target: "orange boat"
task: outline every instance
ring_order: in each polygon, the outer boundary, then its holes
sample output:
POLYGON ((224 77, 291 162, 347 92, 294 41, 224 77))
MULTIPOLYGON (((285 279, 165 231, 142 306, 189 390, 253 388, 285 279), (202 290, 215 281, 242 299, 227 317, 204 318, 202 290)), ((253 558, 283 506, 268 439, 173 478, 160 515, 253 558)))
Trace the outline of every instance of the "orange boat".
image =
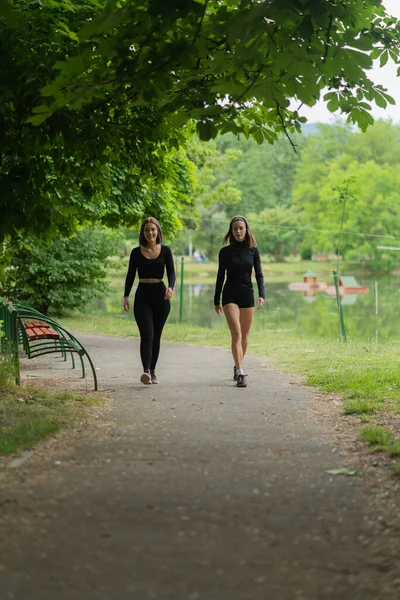
MULTIPOLYGON (((339 278, 339 292, 340 296, 349 295, 356 295, 354 294, 362 295, 366 294, 369 290, 368 286, 359 285, 356 280, 354 276, 343 276, 339 278)), ((336 295, 336 290, 334 285, 330 285, 325 290, 327 294, 332 295, 336 295)))

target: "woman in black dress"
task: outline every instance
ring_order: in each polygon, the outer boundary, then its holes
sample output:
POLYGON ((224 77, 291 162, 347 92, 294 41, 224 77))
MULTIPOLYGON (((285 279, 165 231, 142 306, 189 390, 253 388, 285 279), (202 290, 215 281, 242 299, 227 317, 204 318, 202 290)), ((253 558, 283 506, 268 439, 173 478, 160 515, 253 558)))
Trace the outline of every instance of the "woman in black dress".
POLYGON ((237 387, 246 387, 247 383, 243 368, 243 361, 248 345, 248 339, 253 319, 255 303, 252 279, 252 272, 254 268, 258 289, 257 310, 262 308, 265 299, 264 282, 259 251, 255 239, 245 217, 237 216, 231 220, 229 229, 223 240, 223 244, 230 243, 219 251, 219 263, 214 296, 214 308, 219 316, 224 312, 231 334, 231 346, 234 363, 234 377, 237 387), (220 300, 222 290, 222 307, 220 300))

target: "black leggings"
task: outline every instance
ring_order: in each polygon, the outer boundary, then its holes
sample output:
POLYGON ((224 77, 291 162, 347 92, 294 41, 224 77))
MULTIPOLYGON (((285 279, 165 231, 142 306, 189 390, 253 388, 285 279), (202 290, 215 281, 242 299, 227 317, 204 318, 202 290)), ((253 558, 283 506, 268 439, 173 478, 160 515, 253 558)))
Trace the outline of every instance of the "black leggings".
POLYGON ((143 366, 143 370, 155 370, 160 350, 160 342, 162 331, 170 311, 170 301, 164 299, 166 287, 162 281, 161 283, 139 283, 136 291, 134 303, 134 314, 140 333, 140 353, 143 366))

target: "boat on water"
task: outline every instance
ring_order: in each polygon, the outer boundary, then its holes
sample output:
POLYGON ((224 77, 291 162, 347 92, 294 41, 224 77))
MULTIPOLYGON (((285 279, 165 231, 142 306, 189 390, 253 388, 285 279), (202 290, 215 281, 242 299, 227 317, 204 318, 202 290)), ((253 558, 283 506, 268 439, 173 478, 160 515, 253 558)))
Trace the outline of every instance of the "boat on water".
POLYGON ((292 291, 299 291, 306 292, 311 290, 320 291, 318 290, 324 291, 329 285, 323 282, 318 282, 317 278, 317 274, 312 271, 308 271, 304 274, 301 282, 292 282, 288 284, 288 289, 292 291))
POLYGON ((316 283, 296 282, 292 282, 288 284, 288 289, 292 291, 307 291, 311 289, 322 290, 322 291, 327 289, 328 285, 327 284, 322 282, 320 283, 316 283))
MULTIPOLYGON (((339 292, 340 296, 351 295, 363 295, 370 291, 368 287, 364 285, 360 285, 353 276, 341 276, 338 282, 339 292)), ((329 285, 325 290, 327 294, 332 295, 336 295, 336 290, 334 285, 329 285)))

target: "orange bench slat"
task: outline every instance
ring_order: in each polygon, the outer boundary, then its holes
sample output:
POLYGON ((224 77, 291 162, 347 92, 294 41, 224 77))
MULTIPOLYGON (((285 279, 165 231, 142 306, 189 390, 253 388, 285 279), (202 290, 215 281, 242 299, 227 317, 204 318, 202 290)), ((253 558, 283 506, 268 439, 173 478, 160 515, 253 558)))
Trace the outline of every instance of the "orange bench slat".
POLYGON ((36 321, 24 321, 24 327, 27 328, 32 329, 36 327, 48 327, 47 323, 43 322, 45 321, 40 321, 34 320, 36 321))
POLYGON ((37 337, 37 339, 43 339, 46 337, 46 333, 40 328, 38 327, 34 327, 33 330, 37 337))
POLYGON ((59 335, 55 330, 50 327, 49 326, 46 330, 46 337, 50 339, 59 339, 60 336, 59 335))
POLYGON ((23 324, 28 338, 31 340, 40 339, 59 339, 60 337, 58 333, 51 327, 43 321, 25 321, 23 324))
POLYGON ((26 328, 25 330, 26 334, 29 339, 30 340, 34 340, 38 339, 37 335, 34 330, 30 328, 26 328))

